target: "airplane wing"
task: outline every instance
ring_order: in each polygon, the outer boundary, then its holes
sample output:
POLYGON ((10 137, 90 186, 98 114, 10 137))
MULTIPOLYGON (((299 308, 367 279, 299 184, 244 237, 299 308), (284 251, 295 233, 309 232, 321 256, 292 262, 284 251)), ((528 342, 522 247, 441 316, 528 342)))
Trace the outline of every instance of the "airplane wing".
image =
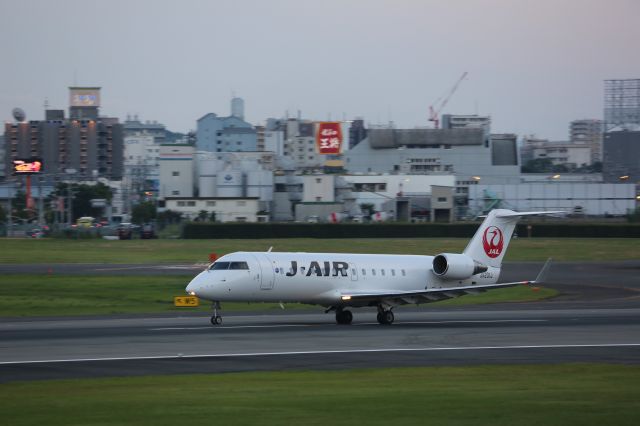
POLYGON ((552 259, 548 259, 535 280, 493 284, 462 286, 457 287, 439 288, 410 291, 384 290, 379 290, 371 292, 343 292, 341 297, 343 301, 349 302, 349 304, 360 305, 364 306, 382 301, 394 305, 413 304, 434 302, 444 300, 469 294, 478 294, 493 289, 511 287, 519 285, 535 285, 543 283, 546 278, 552 259))

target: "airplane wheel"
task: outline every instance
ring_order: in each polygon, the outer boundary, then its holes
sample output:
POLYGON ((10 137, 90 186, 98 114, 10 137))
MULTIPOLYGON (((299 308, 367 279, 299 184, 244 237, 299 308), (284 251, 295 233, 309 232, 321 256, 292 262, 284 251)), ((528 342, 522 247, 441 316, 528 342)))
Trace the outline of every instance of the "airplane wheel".
POLYGON ((338 310, 340 311, 336 311, 336 321, 338 324, 345 325, 351 324, 353 319, 353 314, 348 310, 338 310))
POLYGON ((377 315, 377 320, 380 324, 387 325, 392 324, 394 320, 394 315, 392 311, 390 310, 385 310, 387 311, 379 312, 377 315))
POLYGON ((212 316, 210 320, 212 325, 218 325, 222 323, 222 317, 218 315, 219 316, 212 316))

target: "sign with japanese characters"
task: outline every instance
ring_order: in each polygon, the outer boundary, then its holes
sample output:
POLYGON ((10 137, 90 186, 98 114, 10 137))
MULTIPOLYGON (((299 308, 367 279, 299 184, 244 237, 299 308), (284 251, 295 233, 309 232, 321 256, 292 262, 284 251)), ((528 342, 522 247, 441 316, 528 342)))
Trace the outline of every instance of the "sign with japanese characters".
POLYGON ((195 296, 175 296, 174 299, 174 306, 179 307, 198 307, 199 305, 199 299, 195 296))
POLYGON ((316 140, 316 144, 319 154, 340 154, 342 146, 343 138, 340 122, 317 122, 316 140))

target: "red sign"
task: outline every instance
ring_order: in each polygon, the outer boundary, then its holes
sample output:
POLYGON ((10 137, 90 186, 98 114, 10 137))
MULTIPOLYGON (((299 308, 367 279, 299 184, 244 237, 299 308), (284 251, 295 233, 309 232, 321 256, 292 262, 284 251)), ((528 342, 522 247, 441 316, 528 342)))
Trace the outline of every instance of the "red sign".
POLYGON ((494 226, 489 226, 491 227, 486 228, 483 234, 483 247, 486 253, 490 258, 494 258, 498 257, 501 253, 503 249, 503 244, 504 240, 502 231, 498 228, 494 226))
POLYGON ((316 141, 317 149, 320 154, 340 154, 343 139, 342 135, 341 124, 340 122, 319 122, 317 125, 316 141))
POLYGON ((25 174, 37 174, 43 171, 43 165, 41 160, 33 158, 31 159, 19 159, 13 160, 14 175, 25 174))

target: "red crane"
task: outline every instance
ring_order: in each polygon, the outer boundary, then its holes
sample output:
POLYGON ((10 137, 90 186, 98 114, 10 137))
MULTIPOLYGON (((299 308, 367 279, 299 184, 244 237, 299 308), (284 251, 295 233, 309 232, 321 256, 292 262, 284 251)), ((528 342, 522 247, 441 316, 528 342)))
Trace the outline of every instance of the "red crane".
POLYGON ((436 100, 429 108, 429 117, 428 121, 434 122, 434 128, 438 129, 440 122, 439 116, 441 111, 447 104, 449 100, 456 91, 460 84, 466 77, 468 73, 465 71, 452 87, 447 93, 436 100))

